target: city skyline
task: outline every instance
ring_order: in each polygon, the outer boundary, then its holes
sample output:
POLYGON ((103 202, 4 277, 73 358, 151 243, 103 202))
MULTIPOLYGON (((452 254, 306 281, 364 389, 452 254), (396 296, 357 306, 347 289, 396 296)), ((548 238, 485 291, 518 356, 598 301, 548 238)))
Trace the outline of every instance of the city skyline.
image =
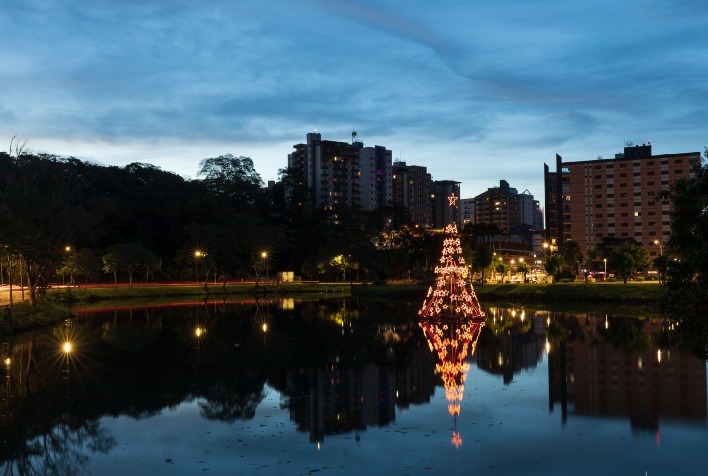
POLYGON ((703 151, 708 121, 708 68, 705 25, 708 9, 701 1, 661 0, 580 3, 541 2, 505 4, 451 0, 441 3, 301 0, 297 2, 275 0, 201 5, 184 2, 73 2, 71 7, 39 0, 28 2, 11 1, 0 13, 2 32, 0 85, 6 93, 0 111, 0 137, 8 145, 13 135, 26 140, 31 150, 75 157, 108 166, 143 161, 194 179, 200 160, 228 153, 251 157, 263 180, 274 180, 296 144, 316 128, 327 140, 348 141, 353 130, 367 146, 381 145, 393 151, 393 159, 427 167, 434 180, 459 180, 463 197, 473 197, 504 179, 520 190, 528 189, 536 198, 543 195, 542 163, 552 163, 557 152, 567 161, 588 160, 621 152, 625 142, 651 143, 655 154, 703 151))

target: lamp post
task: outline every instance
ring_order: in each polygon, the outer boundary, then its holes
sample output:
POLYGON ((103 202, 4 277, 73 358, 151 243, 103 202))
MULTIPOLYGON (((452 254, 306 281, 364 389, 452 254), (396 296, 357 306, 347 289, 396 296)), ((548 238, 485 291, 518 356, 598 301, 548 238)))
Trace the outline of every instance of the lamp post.
POLYGON ((603 258, 604 266, 604 272, 603 279, 606 283, 607 279, 607 259, 605 258, 603 258))
POLYGON ((204 255, 203 251, 197 250, 194 252, 195 264, 195 280, 198 284, 199 281, 198 272, 198 265, 199 259, 201 259, 204 255))
POLYGON ((659 246, 660 250, 660 256, 663 256, 663 249, 662 242, 661 242, 658 240, 654 240, 654 244, 659 246))
POLYGON ((267 260, 268 254, 266 251, 262 251, 260 254, 260 255, 262 262, 262 267, 266 272, 266 282, 268 279, 268 272, 266 264, 267 260))

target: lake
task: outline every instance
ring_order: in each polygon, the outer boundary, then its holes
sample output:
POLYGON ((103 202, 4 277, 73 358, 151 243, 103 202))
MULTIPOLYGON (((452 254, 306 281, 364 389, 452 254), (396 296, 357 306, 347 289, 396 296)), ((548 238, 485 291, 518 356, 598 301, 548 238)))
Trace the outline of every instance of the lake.
POLYGON ((1 473, 23 475, 220 474, 465 474, 622 475, 706 474, 708 441, 706 362, 672 344, 670 325, 657 314, 631 317, 586 311, 581 313, 484 306, 488 317, 482 322, 418 321, 419 304, 353 300, 299 301, 288 299, 243 302, 180 303, 75 309, 76 317, 51 329, 15 336, 3 342, 2 434, 1 473))

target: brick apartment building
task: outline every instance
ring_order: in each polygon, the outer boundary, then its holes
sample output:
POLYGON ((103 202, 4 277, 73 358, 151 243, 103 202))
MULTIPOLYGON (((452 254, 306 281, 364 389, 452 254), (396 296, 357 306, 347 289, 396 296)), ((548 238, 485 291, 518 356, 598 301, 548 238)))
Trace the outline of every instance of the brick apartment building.
POLYGON ((658 199, 659 192, 668 188, 671 183, 689 175, 694 164, 700 164, 700 152, 674 154, 652 155, 651 145, 624 147, 624 153, 616 154, 614 158, 572 162, 564 162, 560 155, 556 155, 556 172, 551 172, 548 165, 544 164, 546 231, 547 238, 560 247, 567 239, 577 242, 584 254, 598 246, 604 237, 631 238, 645 247, 652 259, 662 253, 663 245, 670 235, 670 203, 658 199))

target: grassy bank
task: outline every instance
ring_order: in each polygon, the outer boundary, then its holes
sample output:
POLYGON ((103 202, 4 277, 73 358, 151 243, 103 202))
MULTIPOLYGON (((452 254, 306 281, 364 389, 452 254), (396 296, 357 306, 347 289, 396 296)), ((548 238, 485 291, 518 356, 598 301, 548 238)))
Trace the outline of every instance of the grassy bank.
MULTIPOLYGON (((474 287, 479 299, 486 301, 523 302, 531 303, 540 302, 546 303, 569 302, 578 302, 598 304, 603 303, 630 303, 659 304, 664 293, 663 287, 657 283, 614 283, 600 284, 568 283, 560 284, 488 284, 483 287, 474 287)), ((422 300, 425 296, 429 286, 410 283, 403 283, 380 286, 368 286, 355 289, 356 296, 375 298, 387 298, 403 300, 422 300)))
POLYGON ((349 285, 315 284, 303 284, 289 283, 278 286, 272 285, 261 286, 245 285, 228 285, 224 287, 220 285, 210 285, 205 289, 202 285, 186 286, 162 286, 104 287, 70 288, 51 290, 48 294, 48 299, 55 303, 70 303, 128 299, 146 299, 177 298, 181 297, 202 299, 207 298, 234 296, 246 298, 250 297, 275 296, 340 297, 349 295, 349 285))
POLYGON ((51 304, 44 304, 33 307, 26 303, 20 303, 11 307, 7 306, 0 309, 0 335, 6 335, 54 324, 72 317, 72 313, 67 308, 51 304))

